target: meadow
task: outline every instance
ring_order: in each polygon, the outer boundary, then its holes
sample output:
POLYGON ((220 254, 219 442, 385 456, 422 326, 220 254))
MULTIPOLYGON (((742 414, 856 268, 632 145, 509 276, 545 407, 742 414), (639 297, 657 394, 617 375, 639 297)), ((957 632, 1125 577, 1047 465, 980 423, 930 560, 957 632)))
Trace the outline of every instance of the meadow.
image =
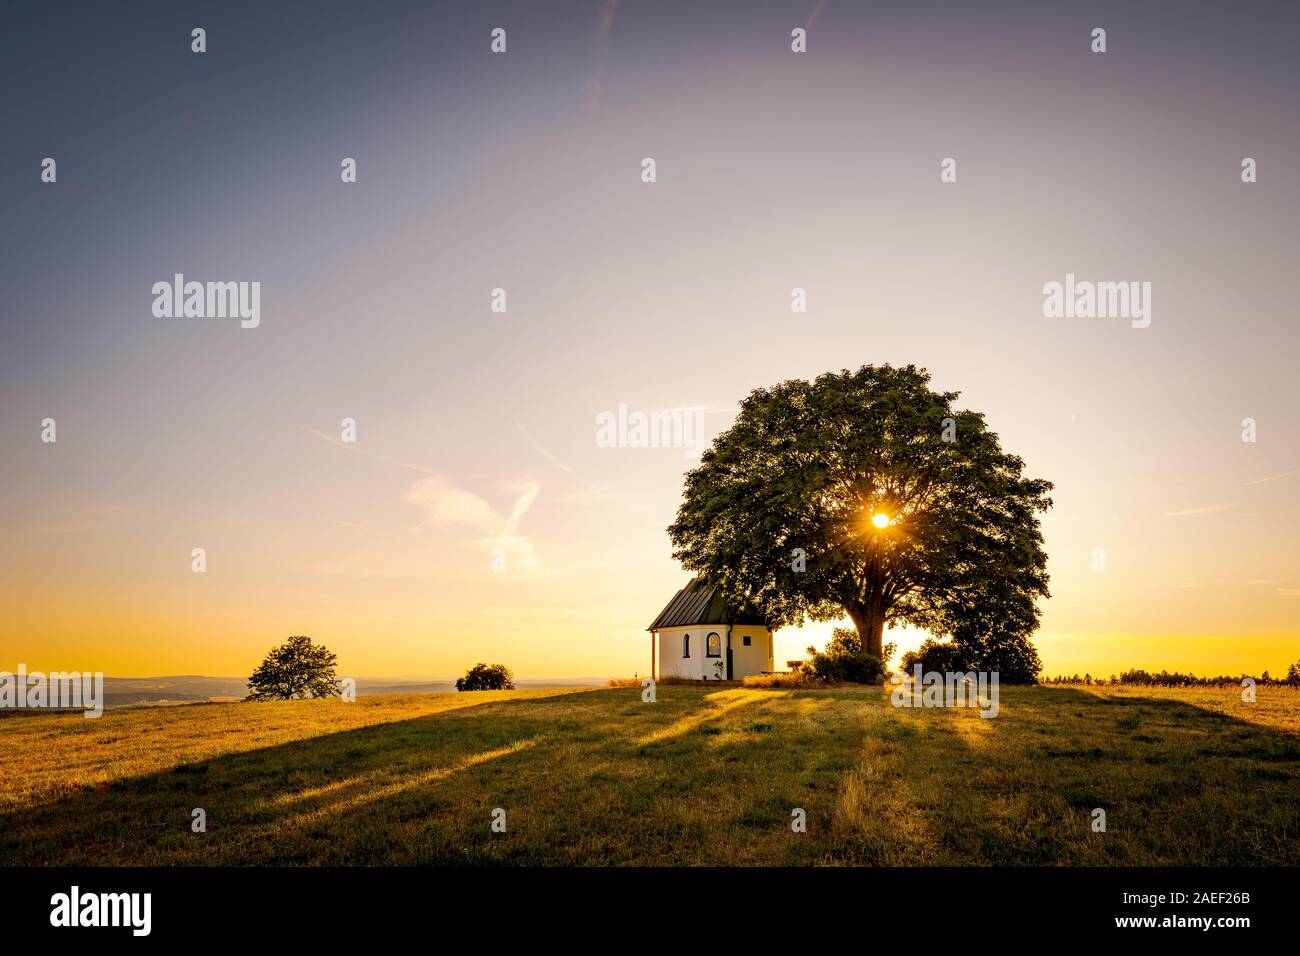
POLYGON ((882 687, 795 690, 675 685, 658 687, 657 702, 643 703, 639 688, 528 690, 265 703, 220 703, 111 710, 95 721, 69 714, 18 712, 0 718, 0 863, 15 865, 503 864, 508 865, 1295 865, 1300 862, 1300 691, 1262 686, 1256 703, 1243 703, 1233 688, 1003 687, 999 717, 983 720, 975 710, 894 708, 882 687), (806 811, 806 833, 790 828, 795 807, 806 811), (1092 830, 1094 808, 1106 810, 1106 832, 1092 830), (505 833, 490 829, 495 808, 505 810, 505 833), (206 814, 206 832, 192 832, 195 808, 206 814))

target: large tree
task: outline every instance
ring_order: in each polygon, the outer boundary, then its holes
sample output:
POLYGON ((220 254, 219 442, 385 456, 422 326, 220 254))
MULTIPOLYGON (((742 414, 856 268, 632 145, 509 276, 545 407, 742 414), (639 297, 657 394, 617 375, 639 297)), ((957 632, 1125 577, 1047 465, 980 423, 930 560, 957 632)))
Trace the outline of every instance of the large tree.
POLYGON ((815 381, 791 380, 748 395, 733 426, 718 437, 686 478, 684 499, 669 532, 677 560, 724 590, 735 603, 761 610, 775 626, 850 617, 867 652, 880 657, 885 624, 905 623, 955 639, 1026 638, 1038 624, 1037 596, 1048 596, 1046 562, 1037 514, 1050 507, 1050 482, 1025 477, 1023 459, 1005 452, 979 413, 953 408, 959 392, 933 392, 926 369, 883 365, 821 375, 815 381))

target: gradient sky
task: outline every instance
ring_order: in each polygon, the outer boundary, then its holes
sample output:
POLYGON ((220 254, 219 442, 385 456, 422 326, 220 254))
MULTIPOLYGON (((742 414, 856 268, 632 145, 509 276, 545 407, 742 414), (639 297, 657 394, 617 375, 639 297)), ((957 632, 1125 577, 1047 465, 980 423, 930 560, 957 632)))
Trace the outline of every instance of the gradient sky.
MULTIPOLYGON (((680 449, 598 449, 594 421, 600 411, 703 408, 708 435, 724 430, 752 388, 867 363, 919 363, 1057 487, 1044 530, 1053 585, 1037 641, 1048 673, 1166 667, 1212 673, 1284 668, 1300 656, 1300 457, 1296 259, 1300 198, 1300 73, 1294 4, 711 3, 709 2, 6 4, 0 15, 0 259, 6 294, 0 317, 0 668, 247 675, 270 645, 302 632, 334 648, 347 675, 449 675, 480 660, 508 662, 520 676, 626 675, 648 668, 647 624, 685 579, 666 539, 689 463, 680 449), (155 319, 150 287, 179 271, 192 279, 262 282, 261 328, 243 331, 236 319, 155 319), (1153 322, 1043 318, 1042 285, 1065 276, 1153 283, 1153 322), (809 53, 789 52, 790 29, 808 24, 809 53), (507 28, 508 54, 490 54, 488 32, 507 28), (191 27, 207 28, 209 53, 190 53, 191 27), (357 445, 338 442, 341 418, 358 420, 357 445), (342 157, 358 159, 359 183, 340 183, 342 157), (809 313, 790 313, 793 286, 808 289, 809 313), (1094 26, 1107 28, 1109 53, 1088 51, 1094 26), (957 159, 958 183, 939 183, 939 161, 957 159), (58 183, 38 181, 43 157, 58 160, 58 183), (509 313, 488 311, 496 286, 508 289, 509 313), (506 547, 509 571, 491 572, 491 547, 506 547), (207 549, 208 573, 191 573, 191 548, 207 549), (1258 160, 1259 182, 1240 182, 1244 156, 1258 160), (45 416, 58 420, 58 443, 40 443, 45 416), (639 181, 645 156, 657 159, 658 183, 639 181), (1092 549, 1106 548, 1107 574, 1092 573, 1092 549), (1258 442, 1239 439, 1246 416, 1258 421, 1258 442)), ((778 662, 827 637, 830 624, 777 632, 778 662)))

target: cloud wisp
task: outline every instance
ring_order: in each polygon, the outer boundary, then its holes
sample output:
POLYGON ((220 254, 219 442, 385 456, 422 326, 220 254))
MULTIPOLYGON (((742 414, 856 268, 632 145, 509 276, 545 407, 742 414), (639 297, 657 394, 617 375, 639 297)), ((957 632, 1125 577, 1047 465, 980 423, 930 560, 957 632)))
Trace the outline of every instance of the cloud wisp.
POLYGON ((568 473, 573 471, 572 467, 560 461, 557 457, 538 442, 525 427, 522 423, 515 421, 516 429, 521 433, 532 448, 562 471, 568 473))
POLYGON ((1214 505, 1212 506, 1203 506, 1184 509, 1177 511, 1165 513, 1164 517, 1170 517, 1191 516, 1219 512, 1232 509, 1232 505, 1214 505))
POLYGON ((1247 486, 1251 486, 1273 481, 1300 473, 1300 469, 1293 469, 1288 471, 1281 473, 1250 481, 1243 483, 1247 486))
POLYGON ((429 467, 386 456, 364 451, 355 444, 346 443, 337 437, 311 426, 303 426, 307 432, 339 448, 373 460, 429 475, 437 474, 434 470, 429 467))
POLYGON ((428 523, 438 527, 457 526, 477 531, 482 536, 470 542, 472 546, 495 557, 503 556, 509 570, 530 570, 540 566, 532 541, 518 533, 520 523, 539 495, 542 486, 535 482, 523 482, 503 486, 502 490, 516 496, 509 514, 500 512, 481 496, 456 486, 447 476, 433 475, 417 481, 408 491, 405 500, 421 509, 428 523))
POLYGON ((604 75, 618 6, 618 0, 604 0, 597 12, 597 17, 595 41, 595 53, 592 71, 588 79, 588 109, 594 114, 599 111, 603 90, 604 75))

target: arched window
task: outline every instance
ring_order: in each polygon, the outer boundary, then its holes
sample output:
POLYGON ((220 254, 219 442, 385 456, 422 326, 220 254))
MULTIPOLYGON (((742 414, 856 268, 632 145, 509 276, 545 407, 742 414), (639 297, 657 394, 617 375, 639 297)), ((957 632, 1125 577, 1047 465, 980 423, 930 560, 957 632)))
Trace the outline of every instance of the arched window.
POLYGON ((690 634, 683 634, 683 658, 690 658, 690 634))
POLYGON ((721 636, 716 632, 710 632, 706 638, 706 657, 721 657, 721 636))

